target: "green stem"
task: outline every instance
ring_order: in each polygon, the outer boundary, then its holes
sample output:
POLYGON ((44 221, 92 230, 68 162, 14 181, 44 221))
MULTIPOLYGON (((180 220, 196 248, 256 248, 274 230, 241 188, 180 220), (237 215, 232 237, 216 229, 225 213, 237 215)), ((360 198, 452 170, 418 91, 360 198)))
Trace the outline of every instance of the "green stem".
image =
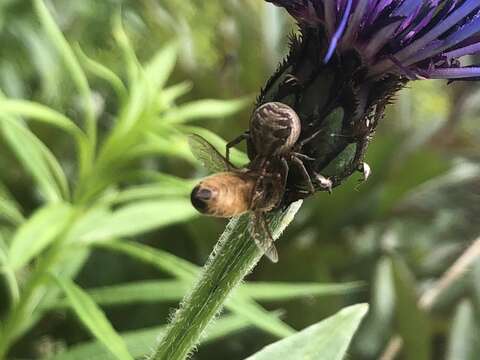
MULTIPOLYGON (((197 282, 190 293, 186 295, 152 357, 156 360, 184 360, 198 342, 205 329, 212 319, 218 314, 230 293, 237 287, 258 262, 262 255, 249 235, 248 224, 249 216, 245 215, 231 220, 214 249, 197 282)), ((269 222, 276 239, 290 222, 300 207, 301 202, 296 202, 286 212, 276 212, 269 214, 269 222)))

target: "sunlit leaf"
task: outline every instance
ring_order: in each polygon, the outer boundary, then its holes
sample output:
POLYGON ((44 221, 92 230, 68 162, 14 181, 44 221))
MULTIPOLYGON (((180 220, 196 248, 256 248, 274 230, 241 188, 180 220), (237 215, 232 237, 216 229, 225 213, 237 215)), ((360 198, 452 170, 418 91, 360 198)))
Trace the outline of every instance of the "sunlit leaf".
POLYGON ((427 360, 431 359, 430 339, 431 335, 428 319, 424 311, 419 308, 414 279, 405 264, 399 258, 393 261, 393 271, 396 299, 396 323, 397 329, 404 342, 404 350, 407 358, 414 360, 427 360), (416 331, 412 331, 411 326, 414 322, 416 331))
POLYGON ((88 242, 93 242, 109 240, 117 237, 132 236, 163 227, 186 221, 199 215, 191 205, 189 200, 184 198, 179 199, 165 199, 154 201, 139 201, 124 206, 116 210, 99 224, 81 237, 81 241, 88 242))
POLYGON ((457 306, 453 323, 451 327, 447 354, 445 360, 475 359, 479 349, 478 339, 479 337, 479 329, 476 321, 475 310, 472 304, 469 300, 464 300, 457 306))
POLYGON ((79 319, 88 330, 118 359, 123 360, 133 360, 132 356, 129 353, 126 345, 122 338, 118 335, 102 311, 84 291, 68 279, 57 277, 57 281, 65 293, 69 302, 79 319))
MULTIPOLYGON (((187 261, 167 252, 136 243, 130 243, 119 241, 113 242, 105 242, 96 244, 108 249, 123 253, 131 257, 151 265, 176 277, 180 280, 191 282, 195 280, 200 268, 192 264, 187 261)), ((227 302, 226 308, 249 319, 252 324, 276 336, 282 337, 291 333, 292 329, 286 324, 275 316, 264 309, 259 305, 249 298, 247 294, 240 288, 236 296, 230 300, 233 302, 227 302)))
POLYGON ((291 360, 299 360, 297 359, 312 360, 320 359, 325 360, 340 360, 345 357, 348 347, 362 319, 368 311, 368 305, 364 304, 360 304, 345 308, 333 316, 314 325, 308 327, 300 332, 266 347, 257 353, 247 358, 246 360, 270 360, 274 359, 291 360))
POLYGON ((211 99, 207 100, 200 100, 187 103, 171 110, 167 113, 165 115, 164 121, 171 123, 184 123, 201 119, 218 119, 228 117, 238 112, 247 106, 251 101, 251 99, 225 100, 216 100, 211 99))
POLYGON ((9 254, 9 261, 12 267, 16 270, 20 268, 26 264, 48 246, 52 242, 53 242, 66 226, 70 220, 72 215, 72 209, 67 203, 54 203, 40 209, 35 213, 25 222, 17 230, 10 245, 9 254))
POLYGON ((7 220, 16 225, 21 224, 24 220, 20 206, 12 196, 6 187, 0 182, 0 217, 7 220))
POLYGON ((156 89, 160 89, 163 87, 170 76, 176 62, 177 54, 177 44, 173 43, 165 46, 159 50, 147 64, 145 67, 145 71, 146 77, 151 85, 156 89))
POLYGON ((43 196, 49 201, 59 201, 62 197, 62 187, 57 183, 56 178, 51 169, 42 149, 39 145, 40 140, 26 127, 8 117, 4 117, 0 116, 1 127, 3 135, 15 154, 19 161, 23 166, 32 176, 38 184, 43 196))
MULTIPOLYGON (((150 328, 131 331, 126 333, 120 334, 127 346, 130 353, 133 357, 138 358, 148 355, 152 349, 152 345, 156 343, 164 330, 164 326, 150 328)), ((67 351, 61 353, 48 360, 79 360, 83 359, 94 360, 115 360, 111 353, 105 350, 101 344, 96 342, 92 343, 87 343, 74 346, 67 351)), ((202 344, 204 344, 217 340, 248 327, 249 323, 244 319, 238 316, 227 315, 217 320, 202 340, 202 344)))

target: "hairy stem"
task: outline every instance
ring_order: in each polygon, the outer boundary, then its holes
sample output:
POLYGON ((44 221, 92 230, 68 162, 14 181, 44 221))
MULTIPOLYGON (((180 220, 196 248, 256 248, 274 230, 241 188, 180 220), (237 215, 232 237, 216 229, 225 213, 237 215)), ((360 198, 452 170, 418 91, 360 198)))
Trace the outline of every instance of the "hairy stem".
MULTIPOLYGON (((245 215, 230 221, 214 249, 197 282, 190 293, 186 295, 175 314, 172 321, 151 358, 157 360, 178 360, 185 359, 189 353, 198 342, 210 321, 218 314, 230 293, 237 287, 258 262, 262 255, 249 235, 248 224, 249 216, 245 215)), ((297 202, 284 212, 274 212, 268 216, 274 238, 278 238, 282 232, 291 221, 300 207, 301 202, 297 202)))

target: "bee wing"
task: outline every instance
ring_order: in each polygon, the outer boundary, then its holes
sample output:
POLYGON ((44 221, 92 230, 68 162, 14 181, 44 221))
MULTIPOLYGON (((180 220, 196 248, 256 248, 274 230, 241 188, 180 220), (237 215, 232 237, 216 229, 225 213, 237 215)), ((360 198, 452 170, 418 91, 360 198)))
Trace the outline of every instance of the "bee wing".
POLYGON ((278 263, 278 253, 274 245, 274 241, 269 228, 264 214, 252 214, 250 220, 250 224, 249 229, 252 236, 258 248, 274 263, 278 263))
POLYGON ((191 134, 188 138, 189 145, 192 153, 198 161, 200 161, 204 167, 213 173, 228 171, 229 167, 226 158, 222 155, 205 139, 199 135, 195 134, 191 134))

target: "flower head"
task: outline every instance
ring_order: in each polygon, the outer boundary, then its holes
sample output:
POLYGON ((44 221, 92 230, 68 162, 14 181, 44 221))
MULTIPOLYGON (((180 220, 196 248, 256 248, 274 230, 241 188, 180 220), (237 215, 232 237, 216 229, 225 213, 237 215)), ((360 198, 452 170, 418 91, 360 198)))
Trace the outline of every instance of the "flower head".
POLYGON ((321 28, 327 40, 328 45, 324 50, 323 57, 324 63, 350 50, 355 50, 368 70, 368 77, 379 77, 385 74, 396 74, 409 79, 425 78, 468 79, 480 76, 480 66, 462 66, 459 60, 466 55, 480 53, 480 1, 476 0, 266 0, 286 9, 297 21, 301 28, 312 27, 321 28))

